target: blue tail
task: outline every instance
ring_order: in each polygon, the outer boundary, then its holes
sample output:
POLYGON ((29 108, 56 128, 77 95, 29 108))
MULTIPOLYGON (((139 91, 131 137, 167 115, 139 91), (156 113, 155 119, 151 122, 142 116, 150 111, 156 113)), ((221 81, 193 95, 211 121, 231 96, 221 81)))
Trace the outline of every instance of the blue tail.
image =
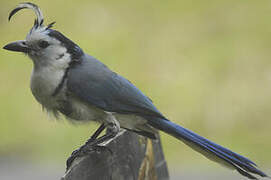
POLYGON ((251 179, 258 179, 251 174, 256 174, 263 177, 269 177, 257 168, 255 163, 248 159, 221 146, 217 144, 212 142, 205 138, 200 136, 199 135, 172 122, 161 118, 156 118, 150 117, 152 118, 147 118, 149 124, 155 128, 165 132, 166 133, 171 135, 180 140, 198 152, 202 154, 209 159, 215 161, 232 169, 236 169, 239 173, 251 179))

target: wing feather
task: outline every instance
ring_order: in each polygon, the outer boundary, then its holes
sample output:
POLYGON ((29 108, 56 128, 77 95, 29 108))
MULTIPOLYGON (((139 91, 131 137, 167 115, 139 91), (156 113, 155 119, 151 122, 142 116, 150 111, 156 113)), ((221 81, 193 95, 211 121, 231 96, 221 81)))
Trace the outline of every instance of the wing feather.
POLYGON ((85 55, 81 63, 73 66, 69 71, 68 76, 67 86, 69 91, 76 96, 81 100, 89 104, 110 112, 114 112, 126 114, 132 114, 145 115, 159 117, 164 118, 163 116, 153 104, 152 101, 130 82, 126 79, 119 75, 115 73, 108 68, 102 63, 91 56, 85 55))

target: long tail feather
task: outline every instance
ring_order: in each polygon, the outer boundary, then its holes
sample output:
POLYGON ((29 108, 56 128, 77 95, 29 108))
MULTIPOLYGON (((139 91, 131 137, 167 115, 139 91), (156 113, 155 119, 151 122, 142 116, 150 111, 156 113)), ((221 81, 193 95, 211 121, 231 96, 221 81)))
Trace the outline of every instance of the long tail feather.
POLYGON ((236 169, 239 173, 245 176, 250 179, 258 179, 251 174, 256 174, 262 177, 267 177, 267 175, 261 171, 256 167, 256 164, 247 158, 240 155, 209 140, 203 137, 199 136, 199 135, 172 122, 164 119, 158 118, 147 118, 150 125, 162 131, 175 137, 183 142, 198 152, 202 154, 209 159, 215 161, 232 169, 236 169))

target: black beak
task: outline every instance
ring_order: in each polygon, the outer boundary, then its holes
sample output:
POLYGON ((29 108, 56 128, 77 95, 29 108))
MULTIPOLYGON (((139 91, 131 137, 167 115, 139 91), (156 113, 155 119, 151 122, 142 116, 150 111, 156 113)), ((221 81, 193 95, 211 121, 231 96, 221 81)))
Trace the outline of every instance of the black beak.
POLYGON ((13 51, 27 53, 30 51, 30 48, 29 48, 24 40, 20 40, 22 41, 18 41, 10 43, 3 47, 3 49, 11 51, 13 51))

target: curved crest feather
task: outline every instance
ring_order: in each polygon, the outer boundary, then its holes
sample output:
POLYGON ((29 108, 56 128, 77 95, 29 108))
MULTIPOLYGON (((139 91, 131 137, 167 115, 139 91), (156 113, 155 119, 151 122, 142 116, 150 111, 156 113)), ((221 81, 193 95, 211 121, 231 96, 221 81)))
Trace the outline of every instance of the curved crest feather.
MULTIPOLYGON (((23 9, 30 9, 34 11, 37 17, 37 20, 36 18, 34 24, 33 28, 35 28, 35 29, 39 27, 42 27, 43 25, 44 20, 42 12, 39 7, 35 4, 28 2, 24 2, 26 3, 21 3, 14 9, 10 12, 8 19, 10 21, 11 18, 19 11, 23 9)), ((53 24, 51 22, 50 26, 51 28, 53 24)))

